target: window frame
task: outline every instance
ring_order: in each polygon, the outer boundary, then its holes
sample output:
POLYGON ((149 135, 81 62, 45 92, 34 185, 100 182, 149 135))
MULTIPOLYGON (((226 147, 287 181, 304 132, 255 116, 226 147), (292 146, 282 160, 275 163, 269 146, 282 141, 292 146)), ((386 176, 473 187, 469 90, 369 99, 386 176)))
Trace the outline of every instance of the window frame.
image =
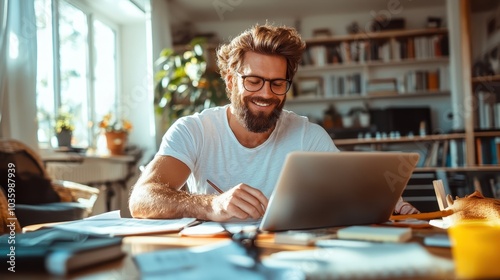
MULTIPOLYGON (((119 111, 121 106, 121 87, 120 82, 121 78, 120 67, 120 51, 119 44, 121 35, 119 26, 107 17, 94 8, 90 7, 81 0, 51 0, 52 26, 52 45, 53 79, 53 118, 57 115, 59 108, 61 108, 62 92, 61 86, 62 82, 61 77, 61 60, 60 53, 61 49, 59 29, 59 23, 60 17, 59 6, 62 1, 81 11, 86 16, 87 25, 86 56, 87 54, 86 65, 87 76, 86 80, 87 88, 85 95, 87 100, 87 121, 90 125, 87 128, 87 139, 90 147, 95 147, 98 129, 98 123, 103 116, 96 115, 96 109, 95 105, 96 99, 95 78, 96 56, 96 50, 94 44, 95 31, 94 28, 94 22, 99 21, 113 31, 114 35, 114 48, 115 62, 114 69, 115 75, 114 86, 115 90, 113 97, 115 100, 113 108, 111 108, 111 112, 116 115, 119 111)), ((51 139, 56 135, 52 125, 50 126, 49 139, 49 143, 41 142, 37 139, 40 146, 51 145, 51 139)), ((37 111, 40 109, 37 103, 37 111)))

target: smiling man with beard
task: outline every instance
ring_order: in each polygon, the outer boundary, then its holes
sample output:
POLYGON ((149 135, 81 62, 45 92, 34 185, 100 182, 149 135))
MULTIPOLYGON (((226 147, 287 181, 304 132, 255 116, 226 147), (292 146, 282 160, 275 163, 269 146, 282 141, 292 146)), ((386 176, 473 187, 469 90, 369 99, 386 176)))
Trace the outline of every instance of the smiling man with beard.
POLYGON ((245 219, 262 217, 287 154, 293 151, 312 151, 333 152, 338 151, 330 137, 323 128, 304 117, 283 109, 292 81, 306 45, 294 28, 266 25, 254 26, 217 50, 217 61, 230 101, 229 105, 207 109, 200 113, 178 119, 165 134, 158 152, 146 168, 132 190, 129 205, 132 216, 139 218, 172 218, 193 217, 204 220, 225 221, 234 218, 245 219), (181 190, 186 183, 188 191, 181 190))

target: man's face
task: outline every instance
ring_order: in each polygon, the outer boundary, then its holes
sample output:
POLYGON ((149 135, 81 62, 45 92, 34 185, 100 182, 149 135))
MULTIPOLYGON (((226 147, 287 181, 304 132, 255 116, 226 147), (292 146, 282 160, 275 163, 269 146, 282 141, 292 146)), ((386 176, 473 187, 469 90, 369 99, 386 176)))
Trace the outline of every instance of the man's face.
POLYGON ((252 52, 247 52, 244 57, 244 61, 239 72, 241 76, 237 75, 235 84, 230 86, 231 94, 230 98, 234 114, 240 123, 250 131, 256 133, 263 133, 274 127, 282 111, 286 99, 286 95, 277 95, 272 92, 270 86, 270 82, 266 81, 261 89, 252 93, 244 88, 242 76, 256 76, 268 79, 285 79, 287 67, 286 58, 279 56, 273 56, 260 54, 252 52))

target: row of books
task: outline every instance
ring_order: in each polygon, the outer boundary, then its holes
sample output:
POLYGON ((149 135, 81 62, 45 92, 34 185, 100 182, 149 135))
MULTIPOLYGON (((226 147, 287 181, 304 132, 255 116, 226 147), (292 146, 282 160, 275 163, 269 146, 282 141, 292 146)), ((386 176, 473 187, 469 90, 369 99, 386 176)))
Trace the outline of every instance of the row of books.
POLYGON ((500 160, 500 137, 478 137, 474 140, 476 141, 475 145, 476 149, 476 161, 478 165, 495 165, 499 164, 500 160))
POLYGON ((425 91, 429 91, 438 90, 441 88, 440 77, 440 70, 427 71, 429 70, 413 70, 415 71, 410 71, 405 74, 404 83, 404 87, 407 92, 425 91))
POLYGON ((447 140, 442 141, 437 141, 425 143, 422 143, 419 150, 420 155, 420 159, 418 163, 417 162, 417 167, 444 167, 451 166, 450 142, 447 140))
POLYGON ((405 59, 426 59, 449 56, 448 45, 448 40, 446 35, 440 34, 431 36, 422 36, 399 38, 392 38, 388 40, 367 40, 347 41, 318 45, 313 45, 307 48, 304 54, 302 62, 305 65, 324 66, 329 64, 365 63, 369 61, 382 61, 386 62, 393 61, 399 61, 405 59))
MULTIPOLYGON (((449 87, 441 82, 441 72, 446 72, 446 68, 444 71, 437 69, 435 70, 414 70, 406 72, 398 85, 398 80, 394 78, 372 79, 367 82, 367 88, 366 90, 369 95, 380 93, 387 93, 389 92, 400 93, 426 91, 433 91, 444 90, 449 87)), ((446 78, 446 74, 442 75, 446 78)))
POLYGON ((485 197, 500 198, 500 175, 496 174, 488 174, 490 175, 477 176, 473 177, 473 181, 474 189, 480 191, 485 197))
MULTIPOLYGON (((414 70, 406 73, 399 83, 397 78, 384 78, 370 79, 366 81, 366 91, 367 95, 387 94, 393 93, 395 94, 399 93, 403 94, 407 92, 432 91, 436 91, 447 88, 447 86, 442 84, 440 70, 429 71, 425 70, 414 70)), ((362 75, 358 73, 347 75, 337 75, 331 76, 331 87, 332 96, 341 96, 345 95, 362 94, 362 75)))
POLYGON ((452 172, 447 174, 447 184, 452 197, 464 197, 471 194, 476 190, 480 192, 483 196, 487 197, 496 198, 500 198, 500 175, 493 173, 487 173, 472 175, 465 172, 452 172))
MULTIPOLYGON (((436 91, 447 87, 441 83, 441 75, 440 70, 429 71, 427 70, 413 70, 406 73, 403 78, 398 81, 398 79, 393 77, 387 78, 379 78, 366 80, 366 89, 363 89, 363 85, 364 81, 361 73, 343 74, 330 76, 330 88, 324 87, 322 78, 321 80, 320 78, 321 88, 327 88, 326 92, 321 91, 319 94, 335 97, 345 96, 364 95, 365 90, 367 95, 409 93, 421 91, 436 91)), ((305 93, 299 92, 298 95, 305 95, 305 93)))
MULTIPOLYGON (((467 159, 465 141, 464 139, 452 139, 450 140, 435 141, 431 143, 425 143, 421 145, 419 151, 421 156, 420 161, 417 166, 420 167, 461 167, 466 166, 467 159)), ((478 165, 498 165, 500 162, 500 137, 477 137, 475 145, 476 149, 476 161, 478 165)))
POLYGON ((476 126, 480 129, 500 129, 500 97, 498 93, 487 91, 478 91, 476 97, 477 95, 477 121, 476 126))
POLYGON ((355 73, 348 75, 337 75, 331 76, 330 81, 331 79, 332 92, 331 92, 333 96, 356 95, 360 95, 362 91, 362 78, 361 73, 355 73))

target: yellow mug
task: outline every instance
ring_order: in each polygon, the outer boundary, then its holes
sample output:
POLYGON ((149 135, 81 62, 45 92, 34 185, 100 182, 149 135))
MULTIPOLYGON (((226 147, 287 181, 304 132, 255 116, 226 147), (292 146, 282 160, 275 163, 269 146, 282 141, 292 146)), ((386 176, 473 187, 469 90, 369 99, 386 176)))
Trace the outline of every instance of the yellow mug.
POLYGON ((452 247, 452 251, 455 267, 455 273, 458 278, 465 279, 492 278, 500 279, 500 266, 498 262, 500 258, 500 222, 495 222, 480 220, 460 223, 449 228, 448 231, 452 247))

